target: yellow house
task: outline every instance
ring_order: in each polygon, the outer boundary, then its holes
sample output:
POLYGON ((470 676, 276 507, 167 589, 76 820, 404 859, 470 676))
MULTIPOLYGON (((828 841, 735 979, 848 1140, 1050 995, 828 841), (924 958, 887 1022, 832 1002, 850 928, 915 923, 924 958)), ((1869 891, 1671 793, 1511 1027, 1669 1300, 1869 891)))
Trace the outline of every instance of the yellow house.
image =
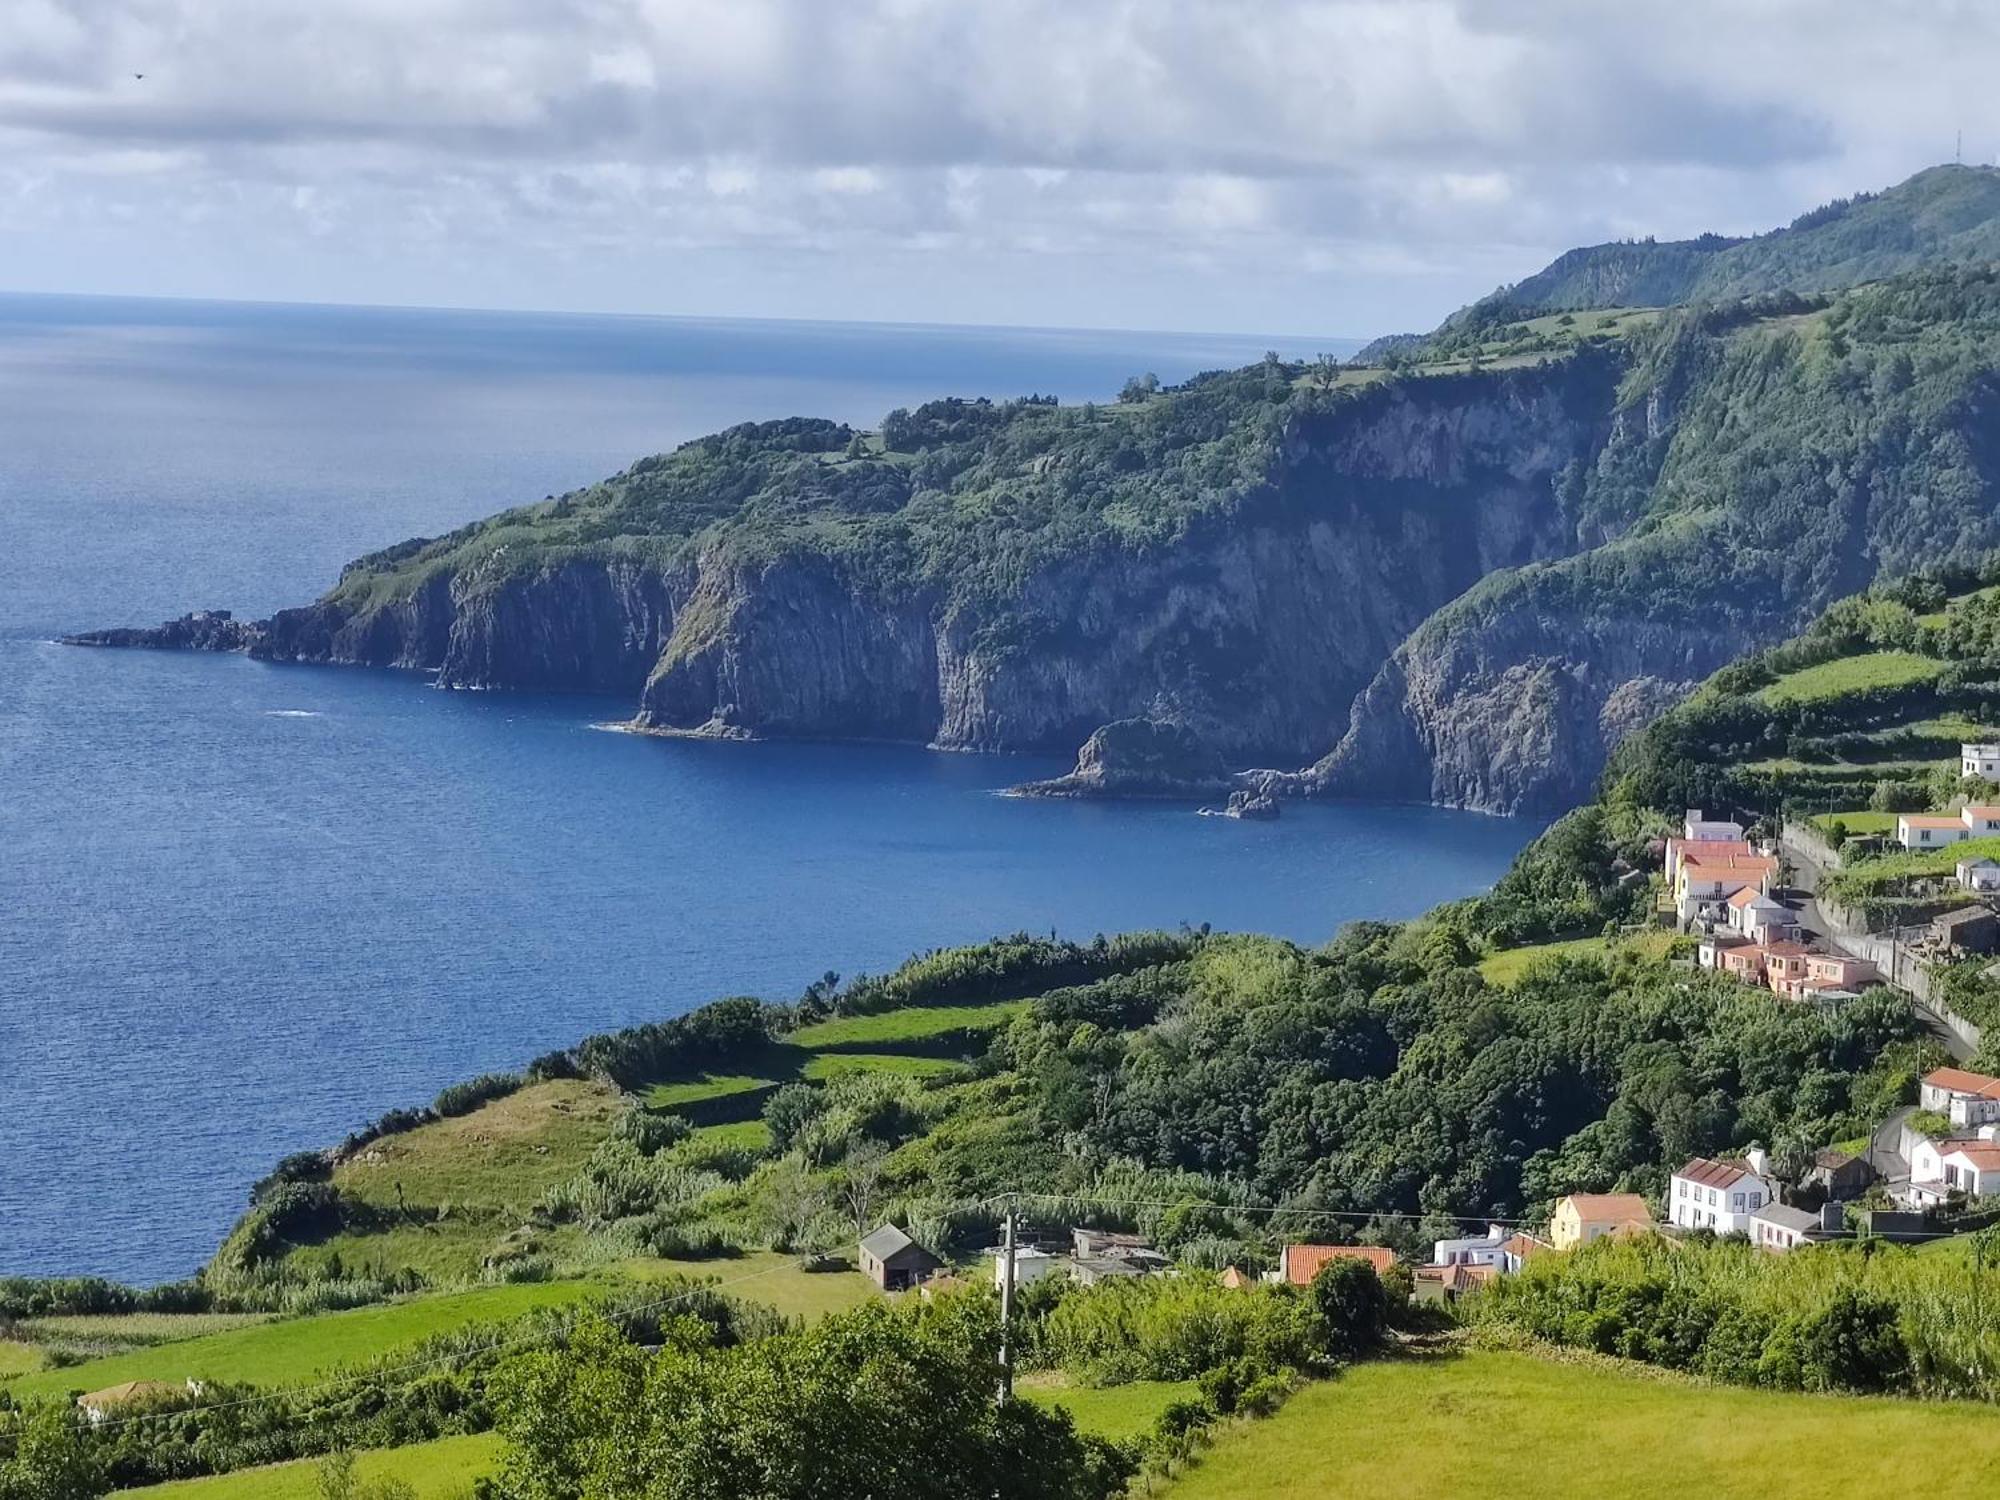
POLYGON ((1567 1250, 1621 1229, 1651 1228, 1654 1220, 1647 1200, 1640 1195, 1628 1193, 1573 1194, 1556 1201, 1551 1217, 1550 1242, 1556 1250, 1567 1250))

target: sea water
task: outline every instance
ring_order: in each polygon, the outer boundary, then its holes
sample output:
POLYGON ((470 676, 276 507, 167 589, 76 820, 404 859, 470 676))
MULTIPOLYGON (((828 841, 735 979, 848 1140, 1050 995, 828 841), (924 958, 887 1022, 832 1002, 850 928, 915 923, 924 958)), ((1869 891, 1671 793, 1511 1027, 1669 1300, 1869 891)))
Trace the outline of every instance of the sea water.
POLYGON ((740 992, 787 999, 824 972, 882 971, 913 951, 1022 929, 1071 935, 1198 922, 1321 942, 1354 917, 1404 917, 1489 884, 1534 829, 1522 822, 1358 804, 1292 808, 1274 824, 1200 818, 1183 806, 1029 801, 995 793, 1056 763, 879 746, 698 743, 603 732, 630 704, 600 699, 435 692, 416 674, 261 664, 237 657, 81 650, 48 643, 58 633, 219 606, 252 616, 314 597, 352 555, 588 482, 675 442, 738 421, 804 412, 873 425, 888 408, 946 394, 1107 399, 1134 372, 1175 380, 1198 370, 1340 347, 1335 341, 0 297, 0 1273, 92 1273, 145 1282, 191 1273, 244 1207, 249 1184, 289 1150, 326 1144, 386 1109, 602 1030, 740 992))

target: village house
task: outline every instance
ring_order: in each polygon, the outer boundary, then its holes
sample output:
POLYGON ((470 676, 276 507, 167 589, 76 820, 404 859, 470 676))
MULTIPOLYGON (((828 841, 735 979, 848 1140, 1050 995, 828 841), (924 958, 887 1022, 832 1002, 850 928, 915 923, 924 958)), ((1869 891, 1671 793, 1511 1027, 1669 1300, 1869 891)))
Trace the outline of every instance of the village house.
POLYGON ((1765 945, 1763 949, 1764 980, 1773 992, 1785 998, 1797 999, 1803 996, 1810 959, 1814 956, 1809 949, 1796 942, 1784 941, 1765 945))
MULTIPOLYGON (((1061 1254, 1033 1246, 1016 1245, 1013 1252, 1014 1284, 1018 1288, 1033 1284, 1063 1266, 1064 1258, 1061 1254)), ((1004 1286, 1007 1267, 1007 1252, 1003 1246, 994 1255, 994 1283, 996 1290, 1004 1286)))
POLYGON ((1915 1207, 1928 1208, 1941 1204, 1955 1192, 1974 1198, 2000 1192, 2000 1144, 1991 1137, 2000 1127, 1988 1125, 1976 1136, 1920 1141, 1909 1153, 1911 1176, 1907 1198, 1915 1207))
POLYGON ((919 1284, 941 1269, 943 1261, 892 1223, 885 1223, 859 1241, 859 1268, 884 1291, 904 1290, 919 1284))
POLYGON ((1741 1160, 1693 1159, 1671 1175, 1667 1199, 1668 1221, 1676 1227, 1687 1230, 1706 1229, 1722 1234, 1746 1232, 1752 1215, 1777 1198, 1777 1184, 1769 1175, 1768 1160, 1760 1149, 1754 1148, 1741 1160))
POLYGON ((168 1398, 201 1393, 201 1383, 190 1380, 183 1385, 151 1380, 135 1380, 76 1396, 75 1404, 84 1418, 94 1426, 118 1409, 133 1404, 150 1405, 168 1398))
POLYGON ((1071 1282, 1083 1286, 1094 1286, 1108 1281, 1141 1277, 1147 1274, 1145 1269, 1130 1258, 1104 1255, 1074 1255, 1067 1261, 1071 1282))
POLYGON ((2000 943, 2000 918, 1985 907, 1969 906, 1944 913, 1934 918, 1930 924, 1929 937, 1933 943, 1951 953, 1991 953, 2000 943))
POLYGON ((1953 1067, 1940 1067, 1920 1079, 1919 1104, 1925 1110, 1944 1115, 1958 1128, 1973 1128, 2000 1120, 2000 1078, 1953 1067))
POLYGON ((1977 777, 1991 781, 2000 781, 2000 743, 1961 743, 1961 779, 1977 777))
POLYGON ((1169 1258, 1156 1249, 1150 1240, 1141 1235, 1088 1228, 1073 1228, 1072 1233, 1072 1253, 1078 1257, 1100 1256, 1115 1259, 1130 1260, 1143 1271, 1164 1270, 1170 1263, 1169 1258))
POLYGON ((1728 898, 1725 904, 1727 923, 1730 929, 1752 942, 1763 944, 1795 938, 1799 930, 1796 915, 1786 906, 1759 890, 1746 886, 1728 898))
MULTIPOLYGON (((1700 968, 1711 970, 1722 970, 1721 954, 1725 951, 1744 946, 1749 942, 1739 933, 1726 929, 1720 929, 1702 936, 1697 946, 1697 963, 1700 968)), ((1761 975, 1761 962, 1757 969, 1761 975)))
POLYGON ((1325 1264, 1337 1259, 1358 1259, 1370 1264, 1379 1276, 1386 1276, 1394 1266, 1397 1258, 1394 1251, 1384 1247, 1345 1245, 1287 1244, 1282 1248, 1278 1270, 1267 1274, 1266 1280, 1308 1287, 1325 1264))
POLYGON ((1510 1231, 1499 1225, 1489 1225, 1484 1235, 1441 1239, 1434 1242, 1432 1264, 1436 1266, 1461 1265, 1485 1266, 1500 1264, 1502 1249, 1510 1237, 1510 1231))
POLYGON ((1905 813, 1898 816, 1896 828, 1896 841, 1907 850, 1935 849, 1961 842, 1970 837, 1970 831, 1962 817, 1954 815, 1905 813))
POLYGON ((1414 1267, 1412 1274, 1412 1297, 1416 1302, 1452 1303, 1468 1292, 1488 1284, 1500 1274, 1500 1266, 1493 1264, 1478 1265, 1453 1263, 1414 1267))
POLYGON ((1956 881, 1961 888, 1969 892, 1992 892, 2000 889, 2000 863, 1985 857, 1959 860, 1956 869, 1956 881))
POLYGON ((1731 846, 1717 845, 1715 849, 1731 849, 1725 853, 1698 846, 1686 848, 1679 860, 1673 887, 1677 915, 1684 925, 1701 916, 1705 907, 1718 907, 1744 888, 1767 894, 1776 880, 1778 862, 1773 856, 1734 852, 1731 846))
POLYGON ((2000 805, 1968 804, 1961 809, 1961 815, 1970 836, 1975 838, 2000 837, 2000 805))
POLYGON ((1824 1149, 1816 1152, 1811 1165, 1801 1178, 1800 1188, 1820 1192, 1828 1202, 1845 1202, 1859 1197, 1874 1181, 1876 1172, 1867 1159, 1832 1149, 1824 1149))
POLYGON ((1805 983, 1807 992, 1852 992, 1877 981, 1878 973, 1874 964, 1867 960, 1844 954, 1814 952, 1807 956, 1805 983))
POLYGON ((1253 1285, 1253 1278, 1237 1266, 1231 1265, 1224 1270, 1221 1277, 1221 1285, 1229 1289, 1242 1289, 1253 1285))
POLYGON ((1590 1243, 1607 1234, 1652 1229, 1654 1222, 1650 1206, 1641 1195, 1629 1193, 1572 1194, 1559 1199, 1554 1206, 1551 1217, 1549 1243, 1555 1250, 1567 1250, 1590 1243))
POLYGON ((1518 1273, 1529 1259, 1537 1255, 1551 1252, 1554 1247, 1547 1241, 1525 1232, 1517 1232, 1501 1245, 1500 1271, 1509 1275, 1518 1273))
POLYGON ((1770 1253, 1785 1253, 1803 1244, 1811 1243, 1845 1234, 1844 1207, 1836 1203, 1828 1204, 1824 1212, 1814 1212, 1773 1201, 1767 1204, 1751 1216, 1748 1232, 1752 1243, 1758 1248, 1770 1253))

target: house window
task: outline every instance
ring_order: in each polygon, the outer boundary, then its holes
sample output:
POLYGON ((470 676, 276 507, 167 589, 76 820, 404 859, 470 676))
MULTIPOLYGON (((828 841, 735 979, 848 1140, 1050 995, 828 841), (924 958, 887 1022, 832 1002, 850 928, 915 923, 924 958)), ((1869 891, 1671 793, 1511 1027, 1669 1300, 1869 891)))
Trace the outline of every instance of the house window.
POLYGON ((1744 1208, 1744 1195, 1739 1192, 1731 1195, 1731 1212, 1741 1213, 1744 1208))
MULTIPOLYGON (((1707 1203, 1712 1206, 1718 1202, 1718 1192, 1712 1188, 1707 1191, 1707 1203)), ((1713 1222, 1713 1217, 1711 1214, 1711 1222, 1713 1222)))
POLYGON ((1748 1206, 1751 1211, 1755 1211, 1761 1207, 1763 1202, 1763 1198, 1761 1192, 1753 1192, 1748 1195, 1748 1206))

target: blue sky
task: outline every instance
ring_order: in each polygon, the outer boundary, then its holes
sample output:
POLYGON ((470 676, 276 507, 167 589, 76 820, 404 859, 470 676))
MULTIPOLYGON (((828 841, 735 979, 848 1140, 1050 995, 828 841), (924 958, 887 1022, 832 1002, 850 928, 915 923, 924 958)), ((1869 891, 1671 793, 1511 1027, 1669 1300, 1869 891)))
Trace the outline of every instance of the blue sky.
POLYGON ((0 37, 0 289, 649 312, 1356 334, 1420 327, 1576 242, 1768 228, 1829 197, 1888 184, 1966 144, 1967 160, 1993 160, 2000 136, 1988 99, 2000 49, 2000 7, 1901 0, 1458 0, 119 0, 8 0, 0 37))

